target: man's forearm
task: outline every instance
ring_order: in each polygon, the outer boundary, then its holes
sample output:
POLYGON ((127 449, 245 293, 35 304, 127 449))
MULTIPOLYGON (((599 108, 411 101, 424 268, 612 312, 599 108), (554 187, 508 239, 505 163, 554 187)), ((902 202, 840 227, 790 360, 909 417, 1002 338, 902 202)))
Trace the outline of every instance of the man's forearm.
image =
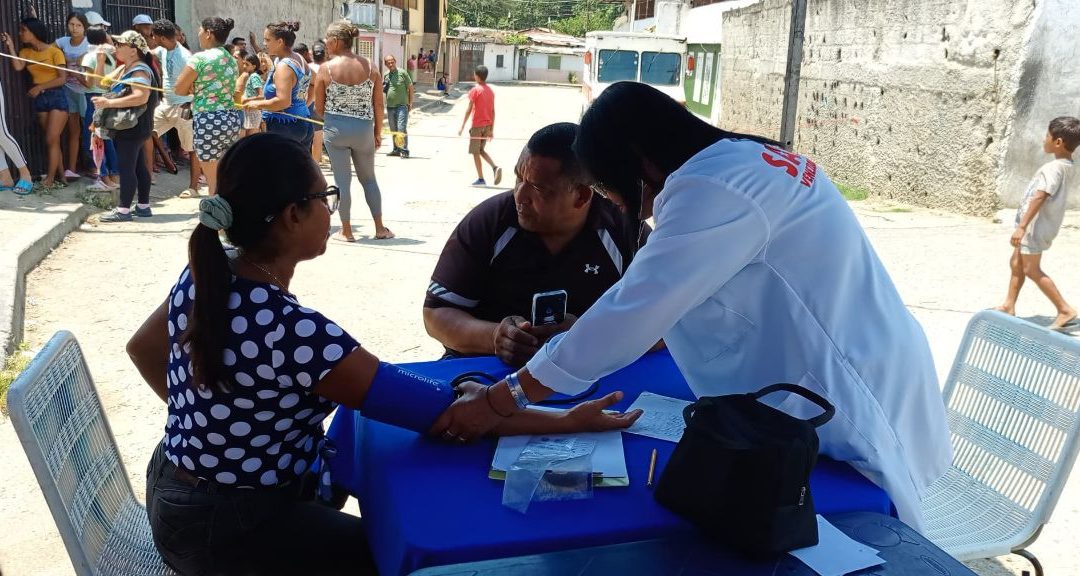
POLYGON ((451 307, 433 308, 425 307, 423 311, 424 321, 428 334, 450 349, 467 354, 495 354, 494 337, 498 323, 477 319, 466 311, 451 307))

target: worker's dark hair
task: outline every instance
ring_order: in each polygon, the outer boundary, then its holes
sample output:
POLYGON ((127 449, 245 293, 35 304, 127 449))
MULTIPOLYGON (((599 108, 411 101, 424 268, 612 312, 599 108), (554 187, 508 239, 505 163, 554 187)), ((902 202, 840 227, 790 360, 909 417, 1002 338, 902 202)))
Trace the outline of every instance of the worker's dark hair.
POLYGON ((488 68, 483 65, 479 65, 474 69, 474 73, 476 77, 478 77, 481 81, 486 82, 488 75, 488 68))
POLYGON ((218 45, 224 45, 228 38, 228 35, 234 27, 234 20, 230 18, 209 17, 202 20, 201 25, 203 30, 210 33, 214 38, 218 45))
POLYGON ((165 18, 154 21, 152 31, 153 35, 165 38, 171 40, 175 39, 177 32, 177 26, 171 21, 165 18))
MULTIPOLYGON (((259 133, 237 140, 221 158, 217 194, 227 202, 232 214, 232 222, 224 231, 229 242, 243 252, 271 254, 279 249, 271 232, 274 218, 292 204, 299 204, 304 211, 313 205, 306 195, 320 173, 309 152, 294 140, 274 133, 259 133)), ((188 325, 181 339, 183 345, 189 346, 193 369, 192 387, 230 391, 233 382, 227 376, 223 358, 230 317, 226 309, 231 289, 232 270, 217 230, 200 223, 195 228, 189 240, 189 266, 197 296, 190 311, 188 325)))
POLYGON ((1054 139, 1062 139, 1066 149, 1071 152, 1075 150, 1080 144, 1080 120, 1074 117, 1067 116, 1063 116, 1054 119, 1050 122, 1048 130, 1051 135, 1054 139))
POLYGON ((314 62, 321 65, 326 59, 326 44, 321 40, 314 42, 311 49, 311 55, 314 62))
POLYGON ((296 33, 300 28, 300 21, 279 21, 268 24, 266 28, 275 39, 283 40, 285 46, 292 49, 296 39, 296 33))
POLYGON ((47 26, 40 19, 31 17, 21 19, 20 24, 33 34, 37 39, 39 41, 47 44, 52 42, 52 37, 48 30, 47 26))
POLYGON ((559 160, 561 173, 571 184, 587 184, 586 174, 573 151, 573 144, 578 131, 578 125, 568 122, 561 122, 546 126, 536 131, 527 142, 526 147, 531 154, 559 160))
POLYGON ((230 44, 235 46, 236 45, 242 42, 246 43, 247 42, 245 38, 241 37, 238 36, 231 39, 230 44))
POLYGON ((714 127, 698 118, 685 107, 654 87, 636 82, 625 81, 613 84, 602 92, 583 115, 573 149, 586 171, 602 187, 620 195, 626 208, 626 215, 632 219, 638 218, 641 206, 641 184, 644 180, 642 159, 647 159, 665 176, 669 175, 702 150, 724 138, 744 138, 779 146, 777 142, 761 137, 733 133, 714 127))

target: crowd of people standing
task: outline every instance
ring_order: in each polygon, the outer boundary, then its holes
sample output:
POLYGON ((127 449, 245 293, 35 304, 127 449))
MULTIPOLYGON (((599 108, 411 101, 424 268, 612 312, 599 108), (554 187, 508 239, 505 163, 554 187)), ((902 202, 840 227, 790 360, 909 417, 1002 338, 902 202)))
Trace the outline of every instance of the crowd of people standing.
POLYGON ((136 217, 150 217, 149 194, 156 170, 176 172, 181 161, 190 165, 190 183, 180 197, 214 196, 218 184, 217 164, 228 148, 239 139, 262 131, 279 134, 302 145, 318 163, 327 159, 341 194, 341 230, 333 238, 350 243, 355 240, 350 218, 352 172, 356 172, 374 224, 376 240, 395 237, 382 221, 381 194, 374 170, 374 153, 381 146, 383 119, 389 118, 393 147, 387 155, 408 158, 407 122, 414 100, 414 77, 418 68, 433 69, 436 58, 431 50, 409 58, 407 70, 400 70, 393 55, 385 58, 385 77, 378 64, 355 52, 360 29, 345 21, 333 23, 311 47, 297 41, 300 22, 276 21, 265 26, 260 43, 255 34, 230 38, 235 24, 231 18, 207 17, 190 36, 172 21, 137 15, 123 34, 110 33, 111 24, 94 11, 70 13, 65 36, 53 39, 44 23, 33 14, 21 20, 17 40, 3 34, 0 43, 16 71, 28 70, 33 84, 28 94, 46 143, 47 171, 35 185, 16 139, 8 131, 5 117, 0 135, 0 188, 22 194, 62 187, 85 176, 93 180, 87 189, 102 192, 119 189, 118 204, 101 222, 127 222, 136 217), (134 119, 123 127, 94 125, 96 111, 103 119, 128 113, 134 119), (17 178, 9 171, 3 155, 12 161, 17 178))

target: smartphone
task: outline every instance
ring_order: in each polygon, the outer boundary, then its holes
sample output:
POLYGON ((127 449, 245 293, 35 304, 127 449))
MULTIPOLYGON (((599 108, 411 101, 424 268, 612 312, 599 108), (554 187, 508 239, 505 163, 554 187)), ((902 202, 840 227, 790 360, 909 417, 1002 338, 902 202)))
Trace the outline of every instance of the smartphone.
POLYGON ((532 325, 538 326, 558 324, 563 321, 566 313, 567 299, 567 292, 564 290, 559 290, 534 294, 532 305, 532 325))

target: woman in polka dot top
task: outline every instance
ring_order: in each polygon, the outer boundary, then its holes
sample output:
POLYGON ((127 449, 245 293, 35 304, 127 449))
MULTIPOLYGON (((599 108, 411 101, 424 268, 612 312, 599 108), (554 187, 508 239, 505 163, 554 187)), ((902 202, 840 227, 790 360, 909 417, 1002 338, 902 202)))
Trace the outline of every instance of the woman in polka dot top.
POLYGON ((240 573, 328 573, 375 574, 360 518, 314 503, 309 472, 323 437, 322 422, 338 403, 362 411, 364 416, 423 432, 438 429, 444 439, 459 442, 475 439, 474 429, 511 434, 613 429, 629 426, 640 414, 609 415, 602 412, 621 397, 617 392, 560 414, 521 411, 506 385, 461 384, 456 390, 379 361, 343 329, 315 310, 303 306, 288 287, 297 263, 324 254, 337 197, 303 147, 279 135, 264 133, 243 138, 224 155, 220 165, 217 196, 200 201, 199 224, 189 241, 189 262, 164 302, 128 342, 128 352, 141 375, 169 407, 164 437, 147 467, 147 509, 156 545, 166 562, 180 574, 240 573), (222 229, 239 253, 232 259, 226 254, 217 235, 222 229), (461 410, 456 418, 433 425, 452 403, 461 410), (446 433, 449 424, 461 431, 446 433))

